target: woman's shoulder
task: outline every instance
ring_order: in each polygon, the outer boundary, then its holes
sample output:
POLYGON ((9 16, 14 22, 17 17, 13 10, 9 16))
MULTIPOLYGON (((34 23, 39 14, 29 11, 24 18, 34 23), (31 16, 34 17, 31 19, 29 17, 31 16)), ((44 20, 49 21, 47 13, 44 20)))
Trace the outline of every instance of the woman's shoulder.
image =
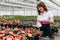
POLYGON ((48 14, 52 14, 52 11, 47 11, 48 14))
POLYGON ((48 11, 47 14, 51 17, 53 17, 53 12, 52 11, 48 11))

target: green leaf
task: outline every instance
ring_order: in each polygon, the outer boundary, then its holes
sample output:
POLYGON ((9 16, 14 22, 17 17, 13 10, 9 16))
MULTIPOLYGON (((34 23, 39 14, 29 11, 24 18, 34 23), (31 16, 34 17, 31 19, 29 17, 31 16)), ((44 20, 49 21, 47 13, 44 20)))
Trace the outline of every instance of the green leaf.
POLYGON ((38 2, 41 0, 36 0, 38 2))

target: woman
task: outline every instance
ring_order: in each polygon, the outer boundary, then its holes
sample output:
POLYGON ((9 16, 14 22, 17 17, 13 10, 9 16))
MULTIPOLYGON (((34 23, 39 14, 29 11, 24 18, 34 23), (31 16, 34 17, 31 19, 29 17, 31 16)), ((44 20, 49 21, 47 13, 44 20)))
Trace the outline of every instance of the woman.
POLYGON ((43 31, 43 35, 41 36, 45 37, 49 36, 51 39, 52 35, 50 28, 50 24, 54 23, 53 15, 51 13, 53 12, 49 11, 48 10, 45 4, 43 3, 45 2, 41 2, 37 4, 37 12, 38 10, 37 22, 39 22, 41 27, 40 26, 40 31, 43 31))

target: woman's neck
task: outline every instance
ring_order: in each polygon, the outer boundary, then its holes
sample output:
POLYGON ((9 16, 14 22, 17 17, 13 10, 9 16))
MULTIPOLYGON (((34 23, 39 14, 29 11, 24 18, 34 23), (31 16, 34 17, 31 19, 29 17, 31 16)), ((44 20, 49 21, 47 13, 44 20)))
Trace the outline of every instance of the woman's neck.
POLYGON ((46 12, 44 11, 42 12, 40 13, 43 14, 46 12))

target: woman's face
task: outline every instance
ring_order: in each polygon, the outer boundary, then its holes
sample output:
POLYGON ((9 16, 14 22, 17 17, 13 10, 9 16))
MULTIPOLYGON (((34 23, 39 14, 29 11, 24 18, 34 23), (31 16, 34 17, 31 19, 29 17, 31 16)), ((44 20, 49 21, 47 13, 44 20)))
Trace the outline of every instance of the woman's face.
POLYGON ((44 12, 44 8, 42 7, 38 7, 38 11, 39 9, 42 14, 44 12))

